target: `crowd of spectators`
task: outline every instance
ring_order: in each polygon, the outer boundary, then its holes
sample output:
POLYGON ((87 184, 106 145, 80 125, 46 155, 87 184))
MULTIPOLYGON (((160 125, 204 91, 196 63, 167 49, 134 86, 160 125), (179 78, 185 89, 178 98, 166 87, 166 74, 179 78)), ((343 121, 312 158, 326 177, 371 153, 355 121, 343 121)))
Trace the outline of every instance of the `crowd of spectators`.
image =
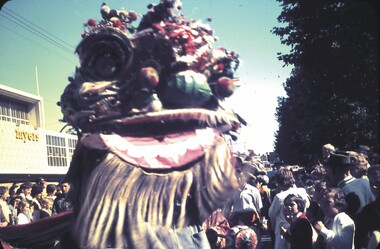
MULTIPOLYGON (((233 196, 224 206, 217 210, 205 221, 203 226, 212 248, 288 249, 374 249, 379 248, 380 234, 380 204, 379 197, 380 173, 379 156, 369 156, 369 147, 363 147, 350 151, 340 151, 330 144, 322 147, 322 163, 309 168, 300 167, 298 171, 284 164, 277 165, 274 176, 269 176, 266 168, 250 153, 245 157, 238 156, 234 158, 234 163, 239 186, 233 196)), ((0 186, 0 227, 12 225, 22 225, 72 209, 72 204, 68 195, 70 191, 70 183, 50 184, 39 177, 35 182, 14 183, 10 188, 0 186)))
POLYGON ((72 204, 67 195, 70 189, 70 183, 65 182, 58 184, 49 183, 42 178, 38 177, 35 182, 13 183, 11 187, 0 186, 0 227, 12 225, 21 225, 30 223, 71 209, 72 208, 72 204))
POLYGON ((246 157, 239 156, 235 158, 236 175, 239 182, 239 188, 231 200, 225 207, 218 210, 203 224, 212 248, 291 249, 371 249, 380 248, 380 203, 379 199, 380 169, 378 154, 371 152, 368 146, 360 146, 354 150, 342 151, 329 144, 322 146, 321 163, 309 168, 300 167, 296 170, 289 166, 282 164, 276 165, 274 177, 268 177, 268 173, 264 167, 250 155, 246 157), (263 239, 266 234, 270 238, 269 242, 263 239))

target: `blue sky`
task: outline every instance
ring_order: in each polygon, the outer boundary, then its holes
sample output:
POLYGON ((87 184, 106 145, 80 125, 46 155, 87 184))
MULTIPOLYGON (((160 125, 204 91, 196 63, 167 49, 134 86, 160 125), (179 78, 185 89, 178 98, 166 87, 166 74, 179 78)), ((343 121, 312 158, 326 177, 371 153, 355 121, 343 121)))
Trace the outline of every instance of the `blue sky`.
MULTIPOLYGON (((37 1, 23 0, 11 0, 4 5, 4 10, 0 11, 0 83, 17 89, 37 95, 36 76, 36 65, 38 69, 39 95, 44 98, 45 110, 46 129, 59 131, 65 124, 58 122, 62 116, 59 108, 56 104, 63 90, 68 83, 67 78, 72 75, 78 63, 78 58, 73 52, 80 41, 84 23, 90 18, 101 20, 100 7, 103 1, 87 0, 41 0, 37 1), (25 25, 37 35, 20 26, 20 21, 25 25), (50 43, 41 37, 41 35, 51 37, 50 43), (51 43, 55 42, 61 44, 60 48, 51 43)), ((274 132, 279 128, 274 116, 277 103, 277 97, 285 94, 282 84, 289 76, 291 68, 283 67, 283 63, 277 60, 277 52, 286 52, 290 49, 280 43, 279 37, 269 33, 272 28, 279 25, 276 18, 281 13, 281 8, 276 0, 182 0, 184 13, 187 19, 198 19, 205 22, 208 17, 212 18, 210 25, 220 39, 214 46, 221 46, 239 53, 241 59, 241 63, 237 73, 242 85, 228 101, 235 110, 248 121, 249 125, 241 130, 240 143, 240 150, 247 148, 253 149, 256 153, 265 153, 273 150, 274 132)), ((123 7, 127 10, 134 10, 141 14, 146 14, 148 3, 158 3, 160 0, 131 0, 127 1, 110 0, 106 3, 112 8, 118 9, 123 7)))

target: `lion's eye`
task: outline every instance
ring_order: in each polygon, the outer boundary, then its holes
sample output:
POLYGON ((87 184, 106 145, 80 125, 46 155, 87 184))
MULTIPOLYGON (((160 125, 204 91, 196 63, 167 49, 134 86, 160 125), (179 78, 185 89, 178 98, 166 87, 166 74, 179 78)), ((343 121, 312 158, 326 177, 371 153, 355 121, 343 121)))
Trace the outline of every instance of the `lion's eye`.
POLYGON ((108 53, 104 53, 97 57, 95 61, 94 60, 94 65, 96 70, 96 74, 101 78, 107 79, 111 78, 117 74, 120 70, 122 65, 121 66, 121 62, 116 59, 112 54, 108 53))
POLYGON ((123 34, 114 30, 105 28, 95 33, 91 34, 87 37, 78 45, 77 52, 80 58, 81 65, 80 70, 81 75, 85 81, 114 81, 121 80, 127 76, 133 62, 133 52, 130 40, 123 34))

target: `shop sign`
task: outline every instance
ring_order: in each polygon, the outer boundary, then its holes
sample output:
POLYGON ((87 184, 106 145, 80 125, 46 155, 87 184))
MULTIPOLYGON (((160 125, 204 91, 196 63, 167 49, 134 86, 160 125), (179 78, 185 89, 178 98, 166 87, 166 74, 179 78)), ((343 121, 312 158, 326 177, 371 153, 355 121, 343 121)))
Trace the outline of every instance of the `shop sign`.
POLYGON ((28 141, 38 142, 40 138, 39 134, 35 132, 25 131, 18 129, 16 129, 15 132, 16 139, 19 139, 24 141, 24 144, 27 140, 28 141))

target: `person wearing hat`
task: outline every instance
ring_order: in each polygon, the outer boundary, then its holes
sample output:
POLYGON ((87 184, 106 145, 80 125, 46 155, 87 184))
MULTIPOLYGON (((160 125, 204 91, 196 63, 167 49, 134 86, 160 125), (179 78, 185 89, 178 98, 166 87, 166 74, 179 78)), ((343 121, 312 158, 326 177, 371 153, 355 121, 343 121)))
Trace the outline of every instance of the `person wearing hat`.
POLYGON ((371 150, 369 146, 365 145, 359 145, 356 151, 359 153, 364 154, 366 156, 368 156, 370 154, 371 150))
POLYGON ((351 175, 351 169, 356 166, 359 162, 353 157, 349 153, 341 151, 335 151, 337 152, 332 152, 328 160, 325 164, 327 175, 328 180, 333 187, 338 187, 342 189, 345 194, 348 204, 347 213, 352 217, 359 213, 365 205, 375 200, 375 198, 371 191, 368 179, 363 178, 359 179, 356 178, 351 175))

